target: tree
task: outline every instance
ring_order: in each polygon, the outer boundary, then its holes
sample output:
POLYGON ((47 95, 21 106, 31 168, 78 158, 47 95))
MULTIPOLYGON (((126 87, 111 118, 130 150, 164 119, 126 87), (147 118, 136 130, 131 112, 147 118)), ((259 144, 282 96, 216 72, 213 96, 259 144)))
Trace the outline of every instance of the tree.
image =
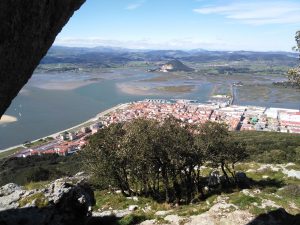
POLYGON ((200 195, 204 196, 202 188, 205 186, 204 180, 201 176, 200 169, 203 163, 210 160, 217 167, 221 167, 224 174, 229 184, 229 177, 228 172, 234 179, 235 175, 235 163, 245 158, 244 147, 239 143, 233 141, 226 125, 221 123, 211 122, 207 122, 199 127, 186 124, 171 116, 160 123, 154 120, 136 119, 125 123, 113 124, 101 130, 89 138, 89 143, 82 153, 86 168, 96 180, 100 181, 105 189, 110 186, 119 188, 124 195, 150 196, 157 200, 162 200, 168 202, 174 202, 178 203, 182 200, 189 203, 200 195))
MULTIPOLYGON (((299 87, 300 87, 300 66, 296 67, 298 68, 293 68, 288 71, 288 77, 289 81, 293 83, 299 87)), ((295 37, 295 39, 297 46, 296 45, 293 49, 296 51, 300 52, 300 31, 297 31, 295 37)), ((299 54, 299 58, 300 60, 300 56, 299 54)))
POLYGON ((295 39, 297 46, 294 47, 294 50, 298 51, 299 53, 300 49, 300 31, 297 31, 295 35, 295 39))
POLYGON ((228 125, 222 123, 212 122, 208 121, 200 126, 199 130, 199 134, 198 138, 204 143, 204 149, 205 159, 211 161, 214 167, 220 167, 225 177, 226 182, 229 184, 231 181, 229 177, 228 172, 232 177, 234 182, 236 183, 235 170, 235 164, 243 160, 248 157, 245 146, 243 143, 238 142, 233 139, 232 134, 228 130, 228 125))
POLYGON ((110 184, 111 185, 119 187, 124 195, 130 194, 130 188, 126 172, 127 168, 128 158, 125 152, 123 151, 121 143, 122 139, 125 134, 123 127, 124 124, 121 123, 117 124, 113 124, 108 127, 106 127, 99 132, 89 138, 89 143, 85 149, 82 153, 84 164, 86 168, 95 179, 100 180, 103 188, 107 188, 110 184))
POLYGON ((288 73, 288 77, 289 81, 300 87, 300 67, 296 68, 289 69, 288 73))

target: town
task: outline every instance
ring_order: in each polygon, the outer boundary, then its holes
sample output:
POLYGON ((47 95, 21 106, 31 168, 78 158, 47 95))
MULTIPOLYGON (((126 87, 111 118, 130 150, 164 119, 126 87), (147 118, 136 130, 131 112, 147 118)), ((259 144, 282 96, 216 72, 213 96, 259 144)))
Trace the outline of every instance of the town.
POLYGON ((13 155, 17 157, 25 157, 34 155, 51 154, 57 154, 65 156, 72 154, 84 148, 90 135, 94 134, 104 127, 114 123, 129 121, 138 118, 154 119, 160 121, 162 121, 171 115, 185 123, 193 124, 197 125, 209 121, 222 122, 227 124, 230 131, 266 131, 292 133, 296 133, 300 134, 300 111, 295 109, 274 108, 270 108, 254 106, 245 106, 231 105, 226 102, 218 102, 202 103, 192 100, 174 99, 176 100, 152 99, 144 99, 146 100, 122 104, 111 109, 99 114, 92 120, 71 130, 65 131, 53 137, 48 137, 47 141, 41 140, 42 144, 27 145, 27 148, 13 155))

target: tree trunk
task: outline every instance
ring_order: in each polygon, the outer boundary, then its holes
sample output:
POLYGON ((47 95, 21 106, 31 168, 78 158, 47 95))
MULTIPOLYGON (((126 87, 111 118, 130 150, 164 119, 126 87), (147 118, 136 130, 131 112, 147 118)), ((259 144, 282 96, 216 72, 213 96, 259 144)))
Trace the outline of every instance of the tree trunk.
POLYGON ((230 182, 229 179, 228 174, 226 172, 224 166, 226 165, 223 163, 221 163, 221 168, 224 175, 226 179, 226 182, 229 183, 230 182))

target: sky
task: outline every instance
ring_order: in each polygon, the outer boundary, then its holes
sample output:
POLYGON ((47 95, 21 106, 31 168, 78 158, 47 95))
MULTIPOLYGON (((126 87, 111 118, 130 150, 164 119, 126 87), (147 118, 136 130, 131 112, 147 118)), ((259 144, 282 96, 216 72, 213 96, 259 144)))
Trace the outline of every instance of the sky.
POLYGON ((54 45, 85 47, 108 46, 135 49, 174 49, 183 50, 196 49, 219 50, 240 50, 263 51, 291 51, 295 43, 294 37, 296 31, 300 29, 300 0, 86 0, 86 2, 73 16, 57 37, 54 45))

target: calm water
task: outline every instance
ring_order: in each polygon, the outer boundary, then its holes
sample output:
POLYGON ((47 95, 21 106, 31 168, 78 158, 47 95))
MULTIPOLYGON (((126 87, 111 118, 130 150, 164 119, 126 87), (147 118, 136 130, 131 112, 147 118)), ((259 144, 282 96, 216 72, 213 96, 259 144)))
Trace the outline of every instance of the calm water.
MULTIPOLYGON (((102 80, 101 82, 92 84, 72 90, 61 91, 55 90, 48 90, 42 89, 28 85, 19 94, 14 100, 12 104, 5 114, 11 115, 18 118, 17 122, 4 125, 0 125, 0 149, 2 149, 46 136, 48 135, 73 126, 95 116, 96 114, 117 104, 127 102, 145 99, 146 98, 181 98, 196 99, 202 102, 209 100, 214 84, 207 83, 197 84, 199 86, 194 92, 185 94, 176 94, 153 96, 140 96, 127 94, 120 92, 116 86, 117 82, 122 82, 139 79, 152 75, 135 72, 123 79, 107 80, 102 80)), ((289 101, 282 101, 275 98, 267 102, 263 101, 252 101, 248 99, 241 100, 238 95, 243 91, 239 89, 237 92, 237 100, 235 104, 263 105, 281 107, 298 108, 298 103, 293 100, 289 101)))
POLYGON ((33 140, 70 127, 82 122, 94 116, 98 113, 119 103, 141 100, 148 98, 163 98, 188 97, 204 101, 208 99, 211 89, 211 85, 207 84, 193 94, 150 96, 137 96, 123 93, 118 90, 116 86, 116 80, 104 80, 100 82, 92 84, 73 90, 62 91, 54 90, 47 90, 29 86, 24 87, 26 91, 21 92, 14 100, 10 107, 5 113, 18 118, 17 122, 4 125, 0 125, 0 149, 2 149, 22 143, 29 140, 33 140))

